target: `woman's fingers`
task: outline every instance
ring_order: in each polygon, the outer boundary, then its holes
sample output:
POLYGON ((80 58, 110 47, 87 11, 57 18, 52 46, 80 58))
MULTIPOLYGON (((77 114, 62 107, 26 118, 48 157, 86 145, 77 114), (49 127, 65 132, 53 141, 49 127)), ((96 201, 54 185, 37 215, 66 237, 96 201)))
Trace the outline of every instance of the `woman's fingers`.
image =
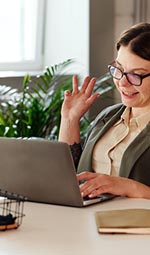
POLYGON ((89 84, 91 80, 91 79, 88 75, 84 80, 82 85, 81 92, 83 92, 84 93, 87 88, 87 87, 89 84))
POLYGON ((98 93, 92 94, 92 91, 96 80, 95 78, 91 79, 89 78, 91 77, 86 77, 84 80, 81 90, 79 89, 78 85, 78 78, 75 74, 72 78, 73 83, 72 85, 73 91, 67 90, 64 92, 64 101, 62 107, 61 113, 62 115, 67 117, 69 115, 71 119, 75 118, 76 120, 81 118, 88 110, 89 108, 94 102, 99 95, 98 93))
POLYGON ((92 93, 96 80, 96 78, 95 77, 91 78, 90 77, 86 77, 84 81, 81 89, 81 93, 84 93, 88 96, 90 96, 92 93))
POLYGON ((83 173, 77 175, 78 182, 79 181, 85 181, 84 183, 80 185, 80 190, 81 194, 83 197, 92 193, 96 188, 96 183, 94 183, 93 179, 96 179, 97 175, 96 173, 87 172, 83 172, 83 173))
POLYGON ((101 94, 97 93, 92 95, 87 99, 87 102, 89 106, 93 104, 94 102, 100 95, 101 94))
POLYGON ((83 172, 77 175, 77 177, 78 181, 87 180, 88 180, 92 179, 96 177, 96 173, 91 173, 93 172, 84 171, 86 172, 83 172))
POLYGON ((68 90, 67 89, 64 93, 65 97, 67 97, 71 95, 71 92, 68 90))
POLYGON ((85 92, 87 96, 90 96, 92 93, 96 82, 96 78, 95 77, 91 79, 86 88, 85 92))
MULTIPOLYGON (((91 198, 104 193, 110 193, 114 194, 119 195, 120 192, 122 192, 119 187, 121 182, 123 185, 123 181, 121 178, 117 177, 117 178, 115 177, 103 174, 94 173, 86 172, 88 173, 84 172, 77 176, 77 179, 80 181, 85 181, 80 187, 81 194, 83 197, 88 195, 91 198)), ((122 188, 122 185, 121 186, 122 188)))
MULTIPOLYGON (((82 95, 83 94, 85 93, 87 96, 88 98, 91 95, 96 81, 96 78, 95 77, 91 78, 88 76, 85 78, 80 91, 82 95)), ((79 86, 78 79, 77 75, 74 75, 72 79, 72 87, 73 89, 72 94, 75 95, 79 93, 79 86)))
POLYGON ((78 87, 79 89, 79 87, 77 74, 76 76, 75 74, 72 78, 72 85, 73 91, 72 92, 73 94, 77 94, 79 91, 78 87))

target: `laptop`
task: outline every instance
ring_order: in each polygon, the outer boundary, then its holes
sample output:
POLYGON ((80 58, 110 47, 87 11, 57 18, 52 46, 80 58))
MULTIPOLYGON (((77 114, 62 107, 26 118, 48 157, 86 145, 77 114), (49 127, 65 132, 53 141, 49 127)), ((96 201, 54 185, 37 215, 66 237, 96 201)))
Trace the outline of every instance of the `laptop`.
POLYGON ((76 173, 69 145, 63 142, 53 141, 37 138, 26 139, 22 138, 0 138, 0 189, 27 197, 29 201, 36 202, 70 206, 79 207, 108 200, 114 197, 113 195, 107 194, 102 195, 94 199, 83 199, 80 193, 79 185, 76 177, 76 173))

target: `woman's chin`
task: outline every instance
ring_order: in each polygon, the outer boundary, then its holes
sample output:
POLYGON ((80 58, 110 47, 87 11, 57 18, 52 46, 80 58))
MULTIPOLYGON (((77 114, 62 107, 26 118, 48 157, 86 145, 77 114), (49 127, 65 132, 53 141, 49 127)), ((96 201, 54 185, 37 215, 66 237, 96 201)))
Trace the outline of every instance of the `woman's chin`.
POLYGON ((122 96, 121 99, 123 104, 128 107, 135 107, 139 104, 137 104, 135 98, 131 98, 122 96))

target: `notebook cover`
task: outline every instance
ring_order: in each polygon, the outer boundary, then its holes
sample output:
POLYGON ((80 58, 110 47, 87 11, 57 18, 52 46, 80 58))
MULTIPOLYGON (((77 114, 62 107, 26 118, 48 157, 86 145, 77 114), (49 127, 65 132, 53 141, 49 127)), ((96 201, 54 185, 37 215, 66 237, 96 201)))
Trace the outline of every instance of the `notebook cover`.
POLYGON ((98 232, 103 233, 150 233, 150 210, 148 209, 125 209, 121 210, 117 210, 101 211, 95 213, 96 221, 98 232))

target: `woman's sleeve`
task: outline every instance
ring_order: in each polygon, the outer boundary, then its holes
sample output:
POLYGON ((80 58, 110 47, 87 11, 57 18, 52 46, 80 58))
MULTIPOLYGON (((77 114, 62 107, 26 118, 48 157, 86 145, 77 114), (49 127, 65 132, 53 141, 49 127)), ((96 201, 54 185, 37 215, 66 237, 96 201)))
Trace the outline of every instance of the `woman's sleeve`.
POLYGON ((72 155, 74 162, 76 170, 78 166, 78 165, 82 152, 82 148, 81 143, 75 143, 72 145, 70 145, 70 147, 72 155))

